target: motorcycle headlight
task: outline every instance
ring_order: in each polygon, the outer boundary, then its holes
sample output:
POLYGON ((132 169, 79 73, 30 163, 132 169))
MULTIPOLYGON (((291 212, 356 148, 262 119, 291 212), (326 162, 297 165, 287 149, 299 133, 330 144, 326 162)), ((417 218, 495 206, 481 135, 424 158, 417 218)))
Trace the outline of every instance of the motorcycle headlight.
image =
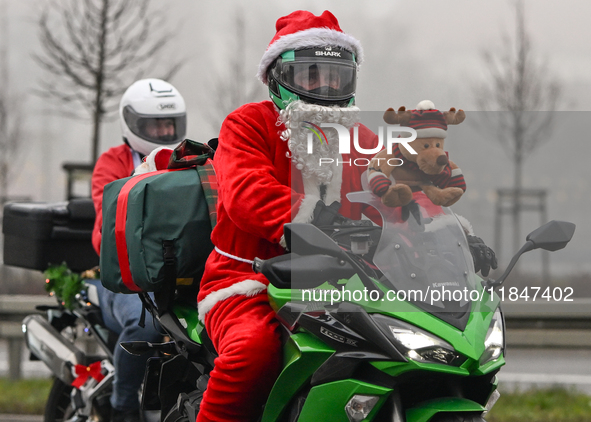
POLYGON ((408 358, 417 362, 440 363, 458 366, 462 364, 465 360, 463 356, 457 353, 451 345, 440 338, 417 327, 392 318, 377 314, 373 316, 373 318, 401 352, 408 358))
POLYGON ((480 365, 482 365, 490 361, 498 359, 501 355, 503 351, 504 341, 504 330, 502 316, 500 311, 498 308, 494 314, 484 342, 485 350, 479 361, 480 365))

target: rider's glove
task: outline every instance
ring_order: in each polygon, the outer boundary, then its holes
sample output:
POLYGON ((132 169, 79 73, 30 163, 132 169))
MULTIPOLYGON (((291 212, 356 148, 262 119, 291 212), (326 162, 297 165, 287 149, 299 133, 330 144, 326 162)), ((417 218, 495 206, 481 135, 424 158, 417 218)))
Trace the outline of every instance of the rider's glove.
POLYGON ((342 205, 338 201, 334 201, 330 206, 326 206, 323 201, 319 200, 317 203, 313 213, 313 221, 310 223, 318 227, 325 227, 334 225, 341 226, 373 226, 372 222, 368 220, 355 220, 345 217, 338 213, 338 212, 342 205))
POLYGON ((478 272, 480 271, 483 276, 487 277, 491 268, 496 270, 497 266, 497 260, 494 251, 484 243, 482 239, 476 236, 468 235, 467 238, 469 246, 474 262, 475 271, 478 272))
POLYGON ((311 223, 317 227, 328 226, 332 225, 337 219, 344 218, 338 214, 341 205, 338 201, 334 201, 330 206, 326 206, 326 204, 321 200, 319 200, 313 212, 313 219, 311 223))

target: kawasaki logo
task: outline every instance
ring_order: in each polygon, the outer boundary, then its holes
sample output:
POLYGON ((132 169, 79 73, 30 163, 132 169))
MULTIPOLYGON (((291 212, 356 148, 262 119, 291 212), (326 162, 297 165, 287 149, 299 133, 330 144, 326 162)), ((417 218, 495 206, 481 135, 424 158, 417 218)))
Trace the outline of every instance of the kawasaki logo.
POLYGON ((341 52, 331 51, 316 51, 315 54, 317 56, 326 56, 341 57, 341 52))

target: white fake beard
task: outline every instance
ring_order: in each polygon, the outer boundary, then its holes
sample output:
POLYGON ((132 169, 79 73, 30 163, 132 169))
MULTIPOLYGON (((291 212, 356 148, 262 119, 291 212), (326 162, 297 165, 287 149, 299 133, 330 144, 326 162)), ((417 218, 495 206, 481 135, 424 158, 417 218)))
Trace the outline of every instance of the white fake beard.
POLYGON ((329 107, 306 103, 302 101, 296 101, 289 104, 285 109, 280 111, 279 122, 284 124, 286 129, 281 135, 281 139, 288 142, 288 147, 291 152, 288 156, 301 172, 304 179, 313 179, 319 184, 329 184, 333 178, 337 161, 341 159, 339 151, 339 141, 338 132, 331 127, 324 130, 328 142, 319 142, 314 135, 313 154, 308 154, 308 136, 313 133, 303 122, 309 122, 319 126, 323 123, 336 123, 350 129, 358 123, 360 109, 356 107, 329 107), (320 158, 328 158, 333 159, 332 163, 320 165, 320 158))

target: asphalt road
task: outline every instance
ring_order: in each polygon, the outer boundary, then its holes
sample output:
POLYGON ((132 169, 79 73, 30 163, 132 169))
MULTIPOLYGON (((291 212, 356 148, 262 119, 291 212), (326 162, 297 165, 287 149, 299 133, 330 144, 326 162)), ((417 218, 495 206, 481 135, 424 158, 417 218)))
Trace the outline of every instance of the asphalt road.
POLYGON ((540 387, 549 387, 553 385, 561 385, 574 388, 591 395, 591 349, 534 349, 508 348, 506 356, 506 366, 499 372, 499 382, 502 389, 513 389, 517 387, 521 389, 535 386, 540 387))

